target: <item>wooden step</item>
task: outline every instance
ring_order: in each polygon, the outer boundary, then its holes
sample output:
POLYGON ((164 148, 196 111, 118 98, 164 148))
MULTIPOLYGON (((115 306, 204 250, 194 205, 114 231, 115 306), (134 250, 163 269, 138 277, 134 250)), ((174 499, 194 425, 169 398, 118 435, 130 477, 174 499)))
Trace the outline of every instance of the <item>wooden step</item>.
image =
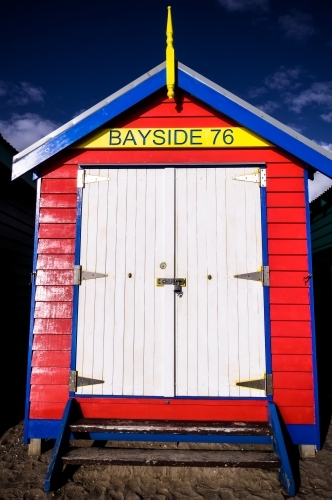
POLYGON ((112 433, 135 434, 164 434, 187 435, 201 435, 256 436, 272 436, 272 431, 271 426, 265 422, 224 422, 180 421, 140 420, 100 419, 91 419, 83 418, 70 425, 70 429, 74 433, 112 433))
POLYGON ((147 466, 174 466, 179 467, 183 466, 212 467, 233 467, 260 468, 267 469, 280 467, 280 462, 274 452, 258 451, 246 451, 184 450, 161 450, 139 449, 99 448, 71 448, 62 458, 63 464, 80 465, 114 465, 147 466))

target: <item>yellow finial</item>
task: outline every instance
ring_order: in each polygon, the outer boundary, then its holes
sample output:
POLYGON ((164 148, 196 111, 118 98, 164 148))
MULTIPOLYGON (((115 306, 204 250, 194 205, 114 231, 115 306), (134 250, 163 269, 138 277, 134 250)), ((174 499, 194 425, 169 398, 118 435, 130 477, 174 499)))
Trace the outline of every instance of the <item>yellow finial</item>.
POLYGON ((166 41, 167 45, 166 50, 166 78, 167 90, 168 90, 167 94, 170 99, 174 97, 175 77, 175 56, 173 44, 173 30, 171 12, 171 8, 172 7, 168 6, 168 12, 166 34, 166 41))

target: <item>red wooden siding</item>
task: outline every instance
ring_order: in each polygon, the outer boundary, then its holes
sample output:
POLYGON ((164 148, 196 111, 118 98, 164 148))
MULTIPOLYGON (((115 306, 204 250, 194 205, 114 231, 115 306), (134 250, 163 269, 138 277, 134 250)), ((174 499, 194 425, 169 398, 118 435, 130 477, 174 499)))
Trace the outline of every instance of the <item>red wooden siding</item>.
POLYGON ((39 221, 38 248, 35 305, 35 313, 30 400, 30 418, 60 418, 65 404, 68 398, 68 387, 69 375, 72 325, 73 275, 77 193, 76 181, 77 175, 77 165, 58 167, 45 172, 41 181, 41 193, 39 221), (44 412, 36 417, 35 405, 44 405, 44 412), (58 411, 52 412, 55 405, 58 411))
MULTIPOLYGON (((100 164, 127 165, 132 163, 146 165, 161 164, 256 163, 267 163, 267 193, 268 247, 271 278, 270 294, 271 300, 271 343, 274 380, 274 398, 287 424, 314 424, 313 371, 309 298, 309 288, 304 279, 308 273, 307 237, 303 169, 294 162, 294 158, 277 148, 206 150, 77 150, 73 148, 65 151, 55 163, 43 172, 41 191, 37 284, 32 367, 30 419, 60 419, 68 396, 69 357, 72 314, 72 276, 74 252, 77 165, 82 164, 100 164)), ((82 399, 80 400, 85 417, 197 419, 208 420, 267 420, 266 401, 221 400, 217 401, 172 400, 167 406, 162 399, 82 399)), ((160 98, 114 123, 113 127, 187 127, 234 126, 234 121, 217 114, 210 108, 184 96, 177 105, 165 98, 160 98)))
POLYGON ((274 401, 279 407, 285 421, 290 424, 314 424, 313 369, 309 285, 305 279, 308 274, 308 253, 303 169, 293 163, 280 163, 267 164, 267 200, 268 246, 270 273, 270 293, 271 343, 274 389, 274 401))

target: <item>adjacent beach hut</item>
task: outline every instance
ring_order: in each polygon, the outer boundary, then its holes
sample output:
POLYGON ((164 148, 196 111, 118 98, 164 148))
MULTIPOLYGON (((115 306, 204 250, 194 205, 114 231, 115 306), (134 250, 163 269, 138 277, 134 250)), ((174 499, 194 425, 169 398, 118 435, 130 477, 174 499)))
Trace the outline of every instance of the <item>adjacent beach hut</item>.
POLYGON ((33 253, 36 191, 30 175, 28 180, 23 177, 15 182, 11 182, 11 174, 12 160, 17 151, 0 134, 0 254, 2 265, 2 277, 3 283, 0 308, 2 323, 1 349, 6 362, 1 362, 0 377, 5 381, 8 377, 8 366, 15 366, 14 384, 5 384, 3 395, 6 402, 6 410, 2 412, 0 424, 0 434, 22 418, 24 407, 25 377, 29 330, 30 304, 30 277, 33 253))
POLYGON ((81 428, 97 439, 102 430, 107 438, 146 439, 178 440, 254 442, 254 423, 272 423, 273 439, 280 442, 280 420, 293 443, 310 449, 320 448, 309 217, 307 181, 312 168, 332 177, 332 154, 184 65, 173 61, 168 49, 168 60, 19 154, 14 158, 13 179, 31 171, 37 181, 38 197, 25 428, 25 440, 58 437, 58 453, 74 399, 86 424, 81 428), (248 436, 228 431, 228 439, 218 434, 218 423, 240 430, 239 422, 245 422, 248 436), (184 424, 195 420, 198 436, 184 424), (107 419, 109 427, 102 429, 102 419, 107 419), (142 430, 142 421, 152 425, 142 430), (181 433, 173 422, 183 425, 181 433))

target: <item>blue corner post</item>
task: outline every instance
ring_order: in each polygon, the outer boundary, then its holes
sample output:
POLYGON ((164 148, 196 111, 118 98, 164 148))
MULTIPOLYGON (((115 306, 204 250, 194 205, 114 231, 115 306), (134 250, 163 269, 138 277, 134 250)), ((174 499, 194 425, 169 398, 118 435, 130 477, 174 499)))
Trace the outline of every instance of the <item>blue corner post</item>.
POLYGON ((78 413, 78 404, 74 398, 70 398, 67 403, 63 414, 57 438, 53 450, 51 459, 44 482, 44 491, 49 493, 53 489, 58 478, 62 471, 62 456, 68 445, 71 433, 69 425, 73 420, 75 413, 78 413))
POLYGON ((278 414, 277 406, 272 402, 268 402, 269 416, 270 421, 273 432, 273 443, 274 449, 280 461, 281 465, 279 477, 281 483, 284 488, 289 496, 291 497, 295 496, 296 492, 296 486, 292 468, 287 449, 285 440, 285 436, 282 428, 282 424, 278 414))

